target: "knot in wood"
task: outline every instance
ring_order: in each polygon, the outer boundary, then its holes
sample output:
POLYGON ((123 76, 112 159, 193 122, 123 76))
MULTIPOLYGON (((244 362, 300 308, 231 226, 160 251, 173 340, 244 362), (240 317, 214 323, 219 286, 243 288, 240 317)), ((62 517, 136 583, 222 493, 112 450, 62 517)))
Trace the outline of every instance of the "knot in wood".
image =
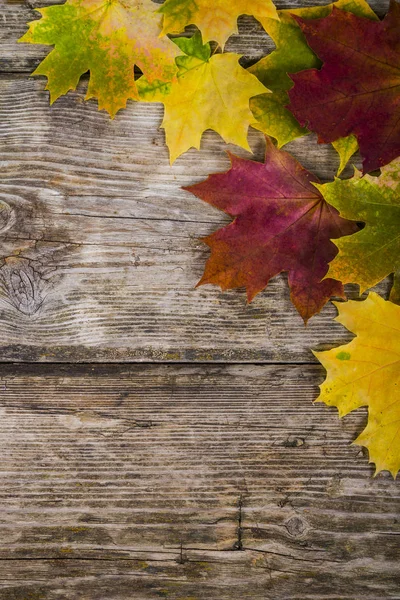
POLYGON ((9 229, 13 224, 15 220, 14 210, 4 201, 0 199, 0 232, 2 233, 9 229))
POLYGON ((6 257, 4 264, 0 271, 2 287, 10 302, 22 313, 30 316, 36 313, 39 309, 43 302, 43 284, 46 283, 32 265, 32 261, 23 258, 15 257, 6 257))
POLYGON ((307 528, 306 523, 299 517, 293 516, 284 524, 289 534, 293 537, 298 537, 304 534, 307 528))

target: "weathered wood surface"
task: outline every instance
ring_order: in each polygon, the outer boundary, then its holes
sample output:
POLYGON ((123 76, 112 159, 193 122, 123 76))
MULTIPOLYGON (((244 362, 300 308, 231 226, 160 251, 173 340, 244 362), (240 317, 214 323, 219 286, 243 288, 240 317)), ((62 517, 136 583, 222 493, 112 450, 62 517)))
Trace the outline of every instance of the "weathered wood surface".
MULTIPOLYGON (((3 138, 0 191, 2 202, 0 229, 0 276, 1 360, 6 361, 103 361, 168 360, 309 362, 314 360, 309 349, 350 340, 350 335, 341 326, 332 322, 336 310, 330 303, 306 328, 291 303, 285 277, 278 277, 247 307, 244 291, 223 292, 209 285, 196 290, 209 250, 199 239, 230 219, 180 188, 205 178, 209 173, 229 168, 226 148, 216 133, 206 134, 202 152, 191 151, 170 168, 163 133, 159 128, 162 116, 161 106, 133 103, 112 121, 92 103, 83 103, 83 91, 65 96, 50 109, 43 82, 15 75, 2 77, 0 86, 3 138)), ((323 179, 332 178, 338 163, 335 151, 327 145, 318 148, 312 137, 291 143, 292 152, 323 179)), ((249 135, 256 158, 263 158, 264 136, 253 130, 249 135)), ((247 152, 230 148, 245 157, 247 152)))
MULTIPOLYGON (((373 600, 400 599, 399 534, 399 485, 385 473, 375 477, 361 449, 349 444, 365 424, 365 410, 339 420, 335 411, 313 403, 324 375, 309 350, 349 341, 352 336, 332 320, 336 310, 330 304, 305 328, 290 302, 285 276, 278 277, 247 307, 243 290, 224 293, 210 286, 195 289, 209 251, 199 240, 227 221, 223 215, 180 189, 228 166, 224 145, 215 133, 205 134, 202 152, 191 151, 170 168, 161 125, 162 107, 132 103, 112 121, 91 102, 84 102, 86 82, 49 108, 44 79, 27 76, 47 53, 49 48, 15 43, 37 15, 32 9, 55 2, 2 0, 0 16, 0 396, 0 600, 233 600, 373 600), (140 361, 192 363, 163 365, 97 364, 140 361), (36 362, 97 363, 93 364, 40 364, 36 362)), ((338 164, 335 152, 310 137, 291 144, 287 149, 323 180, 332 179, 338 164)), ((273 47, 253 18, 240 18, 241 37, 232 37, 227 49, 244 54, 249 64, 273 47)), ((263 159, 263 136, 252 130, 250 140, 255 159, 263 159)), ((386 11, 387 1, 370 3, 380 16, 386 11)), ((387 281, 378 288, 387 297, 387 281)), ((357 289, 349 288, 349 297, 357 297, 357 289)), ((281 8, 299 4, 276 3, 281 8)))
POLYGON ((365 423, 364 410, 339 421, 334 411, 312 403, 324 371, 318 366, 193 365, 77 366, 2 366, 0 370, 1 406, 0 444, 2 476, 0 526, 0 599, 5 600, 42 599, 138 600, 150 598, 287 599, 375 599, 400 598, 399 487, 389 476, 370 477, 373 472, 361 450, 348 444, 365 423))

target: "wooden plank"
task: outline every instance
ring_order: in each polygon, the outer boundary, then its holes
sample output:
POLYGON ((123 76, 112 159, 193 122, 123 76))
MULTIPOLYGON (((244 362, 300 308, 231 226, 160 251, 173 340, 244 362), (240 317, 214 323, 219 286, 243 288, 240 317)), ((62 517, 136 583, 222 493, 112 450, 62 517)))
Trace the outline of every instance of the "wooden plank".
POLYGON ((399 600, 399 582, 397 574, 398 564, 387 561, 382 570, 380 560, 372 560, 367 564, 360 560, 360 566, 350 565, 345 561, 339 564, 330 564, 321 559, 318 570, 306 559, 299 562, 245 550, 241 552, 201 552, 185 551, 182 558, 179 553, 169 554, 165 553, 144 558, 114 560, 110 559, 84 560, 69 559, 41 561, 33 560, 0 562, 3 580, 0 584, 0 600, 155 600, 161 598, 172 600, 229 600, 239 597, 244 600, 351 600, 399 600), (15 584, 7 583, 13 577, 15 584))
MULTIPOLYGON (((26 44, 18 44, 17 40, 25 33, 27 23, 39 17, 38 13, 33 9, 63 3, 59 0, 5 0, 1 13, 2 21, 0 25, 0 71, 13 72, 32 72, 49 51, 49 47, 26 44)), ((275 45, 256 20, 248 16, 241 16, 239 22, 239 34, 231 37, 226 47, 227 51, 240 53, 246 57, 246 64, 256 61, 271 51, 275 45)), ((329 3, 325 0, 304 0, 292 2, 274 2, 278 8, 289 8, 293 7, 323 5, 329 3)), ((387 12, 388 0, 371 0, 369 3, 379 16, 383 16, 387 12)), ((195 29, 191 28, 190 33, 195 29)))
MULTIPOLYGON (((192 150, 170 167, 163 132, 158 129, 163 114, 160 105, 133 104, 111 121, 106 114, 98 112, 95 103, 83 103, 83 91, 66 96, 50 109, 41 83, 24 77, 10 76, 0 81, 3 150, 1 168, 0 263, 0 356, 3 361, 189 361, 314 362, 311 350, 350 340, 350 335, 339 325, 332 322, 336 309, 330 304, 305 327, 291 304, 285 276, 278 277, 247 307, 243 290, 224 293, 210 285, 196 290, 209 250, 199 239, 229 221, 225 216, 180 188, 206 178, 209 173, 229 168, 224 145, 216 133, 206 133, 202 153, 192 150)), ((307 167, 315 170, 321 178, 332 178, 337 166, 337 155, 329 145, 318 146, 311 137, 291 143, 287 148, 307 167)), ((262 134, 252 130, 250 139, 255 158, 261 160, 265 149, 262 134)), ((250 154, 231 146, 236 153, 251 158, 250 154)), ((386 295, 386 283, 380 289, 386 295)), ((357 295, 354 286, 349 295, 357 295)))
POLYGON ((0 367, 2 398, 0 429, 1 472, 0 555, 0 599, 84 600, 120 600, 165 598, 244 598, 254 600, 378 599, 399 598, 400 570, 398 536, 399 487, 386 473, 373 478, 373 472, 361 450, 349 444, 366 422, 363 409, 339 421, 335 410, 312 404, 324 371, 318 366, 287 367, 244 365, 172 365, 96 366, 4 365, 0 367))

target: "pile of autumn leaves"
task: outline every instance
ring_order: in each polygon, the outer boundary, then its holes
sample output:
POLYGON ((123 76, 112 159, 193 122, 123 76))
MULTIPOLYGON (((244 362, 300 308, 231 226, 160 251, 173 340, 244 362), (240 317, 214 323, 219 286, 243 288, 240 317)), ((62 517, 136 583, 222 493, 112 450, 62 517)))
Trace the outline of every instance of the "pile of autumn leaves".
POLYGON ((305 322, 320 310, 333 295, 345 299, 343 284, 358 283, 361 293, 395 272, 390 302, 371 292, 365 301, 338 303, 338 321, 358 336, 349 345, 316 354, 329 373, 318 400, 337 407, 342 415, 367 404, 369 415, 367 427, 355 442, 366 446, 377 470, 387 469, 395 476, 400 467, 400 306, 400 232, 400 4, 392 0, 387 15, 381 22, 364 0, 339 0, 333 5, 278 11, 270 0, 168 0, 161 7, 148 0, 68 0, 65 5, 41 9, 42 19, 33 22, 21 41, 55 46, 33 74, 46 75, 52 102, 77 85, 82 74, 90 70, 87 98, 97 97, 99 109, 106 109, 112 117, 131 99, 165 104, 163 125, 172 162, 191 147, 199 148, 203 131, 213 128, 225 141, 249 149, 247 135, 250 124, 276 140, 277 146, 267 137, 266 160, 260 163, 231 156, 231 170, 213 175, 188 190, 235 218, 232 223, 205 239, 212 251, 201 283, 214 283, 225 289, 246 287, 249 302, 278 272, 287 271, 292 300, 305 322), (323 184, 280 147, 310 131, 317 132, 320 143, 332 143, 340 156, 339 174, 358 148, 363 159, 363 173, 356 171, 352 178, 323 184), (222 50, 229 36, 237 30, 237 17, 242 14, 254 15, 274 41, 277 49, 247 70, 239 65, 240 56, 222 50), (166 34, 179 34, 191 23, 200 29, 194 36, 172 39, 166 34), (133 67, 137 66, 144 74, 135 80, 133 67))

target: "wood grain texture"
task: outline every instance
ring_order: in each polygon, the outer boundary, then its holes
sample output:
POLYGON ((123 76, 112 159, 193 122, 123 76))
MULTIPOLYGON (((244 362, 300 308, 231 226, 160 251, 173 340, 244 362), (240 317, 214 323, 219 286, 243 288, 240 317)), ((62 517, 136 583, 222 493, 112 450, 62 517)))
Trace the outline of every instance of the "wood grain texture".
MULTIPOLYGON (((224 146, 217 134, 206 133, 201 154, 191 150, 170 169, 161 125, 161 106, 132 103, 112 121, 91 102, 84 102, 86 82, 49 108, 44 79, 27 76, 47 53, 49 48, 16 43, 38 7, 55 3, 47 0, 7 0, 1 4, 0 47, 0 383, 0 600, 271 600, 400 600, 399 535, 399 486, 384 472, 374 479, 363 450, 350 444, 367 420, 363 409, 339 421, 335 411, 312 403, 325 374, 310 352, 348 341, 352 336, 332 320, 336 310, 330 305, 305 328, 290 302, 285 276, 278 277, 247 307, 243 290, 224 293, 210 286, 195 289, 209 251, 199 240, 227 221, 225 216, 180 189, 228 167, 224 146), (188 363, 167 365, 127 364, 142 361, 188 363), (38 362, 89 362, 93 364, 34 364, 38 362), (3 364, 12 360, 31 364, 3 364)), ((339 164, 335 151, 309 137, 288 145, 288 150, 324 181, 332 178, 339 164)), ((272 49, 272 43, 253 18, 240 18, 241 37, 234 36, 226 49, 244 54, 247 65, 272 49)), ((250 138, 255 160, 263 159, 263 136, 252 130, 250 138)), ((386 11, 387 1, 370 3, 380 16, 386 11)), ((389 282, 383 282, 378 291, 387 296, 389 282)), ((349 297, 357 297, 357 289, 348 287, 349 297)), ((301 4, 276 3, 281 8, 301 4)), ((230 147, 241 156, 252 156, 230 147)))
POLYGON ((383 473, 372 479, 372 470, 360 449, 349 444, 366 422, 363 409, 339 421, 335 410, 312 404, 324 371, 318 366, 193 365, 92 366, 1 366, 0 373, 2 400, 0 429, 1 473, 0 553, 0 599, 5 600, 101 600, 219 598, 316 600, 321 598, 368 599, 399 598, 399 486, 383 473))
MULTIPOLYGON (((1 167, 0 244, 0 344, 2 361, 188 361, 313 362, 310 349, 347 341, 351 338, 344 328, 332 322, 336 309, 330 304, 304 328, 303 322, 291 304, 285 276, 275 278, 251 305, 246 305, 244 290, 223 293, 212 285, 195 289, 210 250, 199 240, 228 221, 226 216, 181 189, 229 166, 225 147, 216 133, 206 133, 201 153, 192 150, 170 167, 163 132, 159 130, 163 111, 159 105, 132 104, 112 122, 105 113, 98 113, 95 103, 84 103, 82 90, 62 98, 51 109, 41 83, 22 76, 7 76, 0 81, 3 150, 1 167)), ((311 137, 294 142, 288 148, 306 167, 314 170, 323 179, 332 178, 339 162, 331 146, 319 147, 311 137)), ((265 143, 262 135, 254 130, 249 135, 255 159, 262 159, 265 143)), ((231 146, 236 153, 251 158, 250 154, 231 146)), ((379 289, 386 294, 389 285, 385 284, 379 289)), ((350 295, 357 296, 355 288, 349 290, 350 295)))

